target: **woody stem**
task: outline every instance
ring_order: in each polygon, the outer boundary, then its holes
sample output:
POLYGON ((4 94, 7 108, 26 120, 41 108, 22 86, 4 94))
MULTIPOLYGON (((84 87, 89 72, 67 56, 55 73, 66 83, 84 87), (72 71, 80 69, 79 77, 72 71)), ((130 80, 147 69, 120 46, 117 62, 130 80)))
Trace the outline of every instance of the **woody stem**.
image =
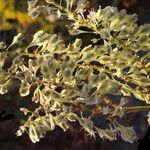
POLYGON ((131 113, 145 111, 150 111, 150 105, 146 106, 136 106, 128 107, 125 109, 125 113, 131 113))

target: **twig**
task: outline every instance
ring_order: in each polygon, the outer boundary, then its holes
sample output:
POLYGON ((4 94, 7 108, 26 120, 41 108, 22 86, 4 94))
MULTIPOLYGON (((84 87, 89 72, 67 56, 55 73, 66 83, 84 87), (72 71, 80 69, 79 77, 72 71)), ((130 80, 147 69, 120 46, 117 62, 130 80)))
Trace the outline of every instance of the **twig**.
POLYGON ((144 111, 150 111, 150 105, 146 106, 138 106, 128 107, 125 109, 125 113, 132 113, 144 111))

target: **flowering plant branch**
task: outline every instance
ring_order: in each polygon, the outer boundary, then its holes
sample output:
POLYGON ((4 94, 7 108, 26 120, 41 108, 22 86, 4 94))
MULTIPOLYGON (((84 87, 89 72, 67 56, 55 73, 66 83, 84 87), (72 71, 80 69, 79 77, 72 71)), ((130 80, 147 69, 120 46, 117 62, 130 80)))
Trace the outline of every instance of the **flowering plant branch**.
POLYGON ((150 52, 150 25, 146 24, 142 26, 136 25, 137 15, 127 15, 125 10, 118 11, 116 8, 110 6, 103 9, 86 8, 87 0, 66 0, 59 3, 52 0, 48 0, 42 5, 38 4, 38 0, 33 0, 28 2, 28 6, 29 15, 35 18, 42 13, 46 15, 56 14, 57 19, 66 18, 68 21, 68 31, 73 36, 80 34, 84 34, 88 36, 90 32, 96 36, 90 40, 90 44, 83 44, 83 39, 76 38, 72 43, 67 44, 56 35, 52 35, 39 31, 33 35, 31 43, 24 48, 22 48, 24 38, 22 34, 15 36, 11 45, 7 47, 2 41, 0 44, 0 71, 0 93, 3 94, 7 92, 8 87, 12 80, 16 79, 20 81, 20 89, 19 87, 20 96, 32 95, 32 102, 34 109, 32 110, 25 108, 20 108, 28 118, 25 124, 18 130, 17 135, 21 136, 24 132, 28 133, 30 138, 34 143, 39 141, 47 132, 55 129, 55 126, 59 126, 65 131, 69 128, 71 122, 77 121, 89 135, 95 138, 97 133, 102 138, 112 140, 116 140, 118 135, 124 140, 133 143, 136 138, 136 134, 132 127, 125 127, 118 122, 118 118, 124 117, 127 113, 131 113, 141 111, 150 110, 150 93, 149 89, 150 83, 150 64, 149 60, 150 52), (132 94, 138 99, 143 101, 149 105, 146 106, 137 106, 125 107, 129 101, 128 97, 132 94), (105 120, 108 125, 106 129, 102 129, 94 124, 94 117, 101 114, 104 116, 105 120), (12 52, 14 56, 10 67, 4 67, 8 57, 12 52), (109 95, 119 96, 119 103, 109 98, 109 95), (87 117, 84 114, 85 112, 89 112, 87 117), (143 51, 144 55, 138 55, 143 51))

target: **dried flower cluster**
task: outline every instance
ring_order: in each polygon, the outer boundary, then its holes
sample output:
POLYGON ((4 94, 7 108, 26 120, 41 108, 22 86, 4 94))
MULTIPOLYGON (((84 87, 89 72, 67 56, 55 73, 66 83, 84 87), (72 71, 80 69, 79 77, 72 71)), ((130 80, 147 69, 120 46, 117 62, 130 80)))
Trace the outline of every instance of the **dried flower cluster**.
MULTIPOLYGON (((136 25, 137 15, 127 15, 125 10, 118 11, 117 9, 109 6, 103 9, 100 6, 97 10, 92 8, 86 9, 85 5, 88 1, 84 0, 67 0, 57 3, 53 0, 48 0, 42 5, 38 5, 38 0, 33 0, 28 2, 28 8, 29 14, 34 18, 42 13, 45 15, 56 15, 58 19, 65 18, 69 21, 68 30, 72 36, 80 34, 95 34, 96 38, 91 39, 91 44, 87 45, 82 44, 82 39, 77 39, 66 46, 62 40, 55 34, 51 35, 40 31, 33 35, 33 39, 29 45, 24 49, 22 45, 23 37, 22 33, 17 35, 10 46, 7 48, 3 42, 0 43, 0 93, 3 94, 7 92, 7 88, 11 81, 15 79, 21 81, 19 92, 22 97, 29 95, 32 90, 32 104, 36 103, 35 110, 29 110, 26 108, 20 108, 28 118, 25 124, 18 130, 17 135, 20 136, 26 131, 33 143, 38 142, 47 132, 55 129, 55 126, 59 126, 65 131, 70 128, 71 122, 77 121, 89 135, 95 138, 97 133, 103 139, 115 140, 119 135, 124 140, 133 143, 136 137, 135 132, 132 127, 126 127, 118 123, 117 119, 123 117, 127 113, 140 110, 140 108, 128 107, 124 106, 128 103, 128 97, 132 94, 138 99, 150 104, 150 55, 150 24, 146 24, 142 26, 136 25), (93 117, 100 116, 100 114, 104 115, 109 127, 105 129, 101 129, 100 127, 95 125, 93 117), (4 67, 7 59, 11 53, 15 54, 10 67, 4 67), (118 95, 121 97, 119 105, 107 96, 109 95, 118 95), (84 112, 89 112, 88 115, 84 116, 84 112)), ((148 105, 145 109, 149 109, 148 105)))

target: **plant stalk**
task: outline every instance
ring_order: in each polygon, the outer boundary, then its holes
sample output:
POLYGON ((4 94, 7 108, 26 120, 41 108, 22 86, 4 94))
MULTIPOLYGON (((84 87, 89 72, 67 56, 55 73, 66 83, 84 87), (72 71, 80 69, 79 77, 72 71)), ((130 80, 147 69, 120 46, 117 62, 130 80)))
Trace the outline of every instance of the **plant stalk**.
POLYGON ((150 111, 150 105, 146 106, 139 106, 127 107, 125 111, 125 113, 132 113, 146 111, 150 111))

